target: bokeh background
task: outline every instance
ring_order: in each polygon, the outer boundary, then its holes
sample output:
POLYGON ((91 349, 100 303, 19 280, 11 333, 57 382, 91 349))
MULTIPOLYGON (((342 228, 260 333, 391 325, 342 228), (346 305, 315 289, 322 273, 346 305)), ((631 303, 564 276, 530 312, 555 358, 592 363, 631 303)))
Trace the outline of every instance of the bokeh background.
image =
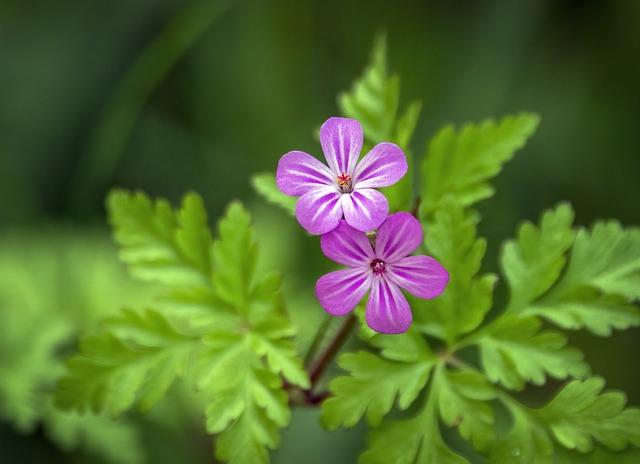
MULTIPOLYGON (((497 195, 479 206, 484 219, 479 231, 490 240, 486 268, 496 271, 500 245, 523 219, 536 219, 543 210, 564 199, 573 203, 579 225, 614 216, 627 225, 640 225, 640 65, 640 2, 629 0, 366 1, 322 0, 235 1, 121 0, 0 0, 0 462, 100 462, 100 457, 55 437, 59 426, 48 405, 31 405, 61 369, 38 351, 43 332, 60 325, 55 353, 59 359, 72 347, 79 332, 90 328, 105 314, 124 304, 143 300, 146 290, 127 282, 108 238, 102 198, 111 186, 135 188, 176 201, 189 189, 204 195, 213 223, 230 199, 241 198, 254 212, 266 261, 287 274, 287 288, 297 320, 305 337, 321 319, 320 308, 313 302, 311 282, 331 266, 318 251, 316 240, 305 236, 286 214, 257 198, 248 181, 253 173, 274 170, 279 156, 294 148, 320 154, 314 131, 329 116, 337 114, 336 95, 348 88, 365 66, 375 34, 386 30, 391 69, 401 75, 403 99, 423 101, 423 112, 414 137, 414 150, 420 157, 429 138, 444 124, 480 120, 525 110, 539 113, 543 120, 538 132, 495 181, 497 195)), ((200 420, 174 404, 146 417, 132 417, 153 462, 207 462, 211 444, 199 428, 200 420)), ((363 429, 327 434, 317 424, 315 410, 298 411, 273 461, 280 463, 353 462, 364 440, 363 429)), ((603 375, 611 388, 624 389, 633 404, 640 405, 640 372, 635 368, 640 350, 640 333, 636 328, 605 340, 575 333, 572 341, 584 350, 596 374, 603 375)), ((109 435, 106 448, 123 442, 109 435)), ((124 454, 122 462, 133 462, 135 456, 124 454)))

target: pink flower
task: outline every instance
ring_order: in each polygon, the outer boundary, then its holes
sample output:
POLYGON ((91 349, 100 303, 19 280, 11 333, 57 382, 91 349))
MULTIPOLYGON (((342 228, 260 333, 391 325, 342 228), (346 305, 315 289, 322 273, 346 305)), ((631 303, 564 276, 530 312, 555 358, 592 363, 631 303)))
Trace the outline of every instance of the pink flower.
POLYGON ((358 121, 352 119, 332 117, 323 124, 320 130, 320 140, 329 168, 310 155, 300 151, 292 151, 282 156, 279 162, 276 177, 278 187, 285 194, 299 197, 296 206, 296 216, 302 227, 312 234, 323 234, 335 229, 343 218, 352 227, 363 232, 377 228, 387 217, 389 207, 385 196, 373 188, 390 186, 402 178, 407 170, 407 162, 403 152, 396 144, 384 142, 377 145, 358 163, 363 141, 363 130, 358 121))
POLYGON ((322 307, 333 316, 341 316, 351 312, 369 290, 369 296, 366 309, 366 320, 369 327, 378 332, 391 334, 407 332, 412 320, 412 313, 401 288, 420 298, 431 299, 440 295, 448 284, 449 274, 439 262, 429 256, 408 256, 422 243, 423 235, 419 221, 407 212, 399 212, 389 216, 378 230, 374 248, 365 233, 356 230, 343 221, 332 231, 321 237, 321 247, 325 256, 349 268, 328 273, 317 280, 316 295, 322 307))

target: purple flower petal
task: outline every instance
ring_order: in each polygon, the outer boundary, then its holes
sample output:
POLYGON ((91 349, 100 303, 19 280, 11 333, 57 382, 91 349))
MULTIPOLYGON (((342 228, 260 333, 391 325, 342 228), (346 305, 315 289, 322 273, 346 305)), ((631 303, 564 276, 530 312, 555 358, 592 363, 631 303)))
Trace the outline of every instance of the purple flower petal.
POLYGON ((442 294, 448 283, 449 279, 449 275, 445 268, 434 258, 426 256, 408 256, 394 264, 389 266, 387 276, 389 280, 419 298, 432 299, 442 294))
POLYGON ((335 188, 331 187, 320 187, 306 193, 299 198, 296 204, 296 216, 301 226, 311 234, 318 235, 329 232, 337 226, 342 217, 341 194, 337 192, 335 188))
POLYGON ((406 212, 398 212, 388 216, 385 222, 379 227, 376 239, 376 256, 386 262, 391 264, 396 262, 413 252, 421 243, 423 238, 423 234, 421 226, 418 220, 410 214, 406 212))
POLYGON ((278 166, 276 176, 276 182, 280 190, 284 193, 288 195, 300 196, 315 188, 321 186, 334 184, 335 178, 329 169, 317 159, 306 153, 299 151, 291 151, 281 157, 278 166))
POLYGON ((331 272, 320 277, 316 284, 316 295, 322 307, 330 314, 336 316, 341 316, 350 312, 360 301, 371 286, 372 274, 369 269, 348 269, 331 272))
POLYGON ((329 166, 331 170, 336 176, 342 174, 353 174, 363 143, 363 131, 359 122, 353 119, 334 117, 327 120, 322 126, 320 130, 320 139, 321 145, 329 166))
POLYGON ((387 198, 381 193, 372 189, 360 189, 354 191, 349 194, 343 194, 342 199, 342 206, 346 222, 352 227, 362 232, 370 231, 377 228, 386 219, 389 209, 387 198))
POLYGON ((408 167, 406 158, 402 150, 397 145, 387 142, 383 142, 375 146, 357 165, 354 176, 354 188, 375 188, 384 187, 392 185, 401 179, 407 171, 408 167))
POLYGON ((343 219, 338 226, 329 233, 322 235, 320 242, 323 253, 329 258, 338 263, 351 267, 368 266, 374 257, 374 252, 370 242, 365 233, 358 231, 347 224, 343 219))
POLYGON ((369 298, 366 309, 366 320, 369 327, 378 332, 389 334, 396 334, 406 332, 410 326, 412 321, 412 314, 408 302, 398 286, 388 281, 383 277, 374 277, 369 298))

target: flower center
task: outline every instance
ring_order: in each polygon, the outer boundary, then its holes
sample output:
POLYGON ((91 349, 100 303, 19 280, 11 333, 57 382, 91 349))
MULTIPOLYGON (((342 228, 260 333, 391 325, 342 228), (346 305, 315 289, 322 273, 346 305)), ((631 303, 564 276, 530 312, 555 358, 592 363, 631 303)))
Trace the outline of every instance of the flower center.
POLYGON ((349 174, 342 173, 336 177, 336 179, 340 192, 345 193, 349 193, 353 190, 352 185, 352 178, 349 174))
POLYGON ((382 274, 382 273, 386 272, 386 267, 385 262, 381 260, 376 258, 370 264, 371 267, 373 271, 376 275, 382 274))

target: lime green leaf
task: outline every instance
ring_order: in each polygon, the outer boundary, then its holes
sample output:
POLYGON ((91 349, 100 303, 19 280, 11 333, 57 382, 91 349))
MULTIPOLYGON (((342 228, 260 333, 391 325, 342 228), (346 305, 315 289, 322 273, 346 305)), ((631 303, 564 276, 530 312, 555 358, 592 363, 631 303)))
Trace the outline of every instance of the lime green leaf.
POLYGON ((145 450, 141 432, 132 423, 121 420, 115 421, 109 418, 94 415, 62 412, 50 407, 44 418, 45 431, 48 437, 64 450, 69 451, 76 449, 81 446, 95 456, 114 464, 136 464, 145 462, 145 450))
POLYGON ((618 294, 630 299, 640 299, 640 229, 636 228, 624 229, 615 221, 597 223, 590 232, 584 229, 579 231, 575 241, 567 271, 559 285, 558 292, 580 285, 588 285, 610 294, 618 294))
POLYGON ((513 415, 513 426, 506 436, 497 441, 490 450, 488 464, 527 464, 531 463, 542 464, 551 464, 555 463, 553 442, 544 426, 531 418, 529 410, 523 406, 511 405, 510 410, 513 415))
POLYGON ((439 391, 439 407, 440 413, 445 423, 450 426, 457 426, 462 437, 473 442, 474 447, 479 450, 485 450, 495 437, 494 415, 492 408, 487 402, 495 397, 495 393, 492 387, 483 375, 474 371, 459 371, 457 372, 447 372, 442 375, 439 391))
POLYGON ((411 208, 414 195, 412 173, 413 158, 409 145, 421 111, 421 102, 417 101, 410 103, 399 117, 400 82, 398 77, 389 75, 387 61, 386 37, 380 34, 375 41, 370 62, 362 75, 354 84, 350 92, 341 94, 337 100, 342 115, 356 119, 362 124, 365 136, 365 152, 379 142, 394 142, 404 150, 410 168, 405 177, 392 186, 382 189, 389 203, 390 211, 407 210, 411 208))
POLYGON ((210 256, 211 238, 208 230, 206 214, 200 197, 193 193, 186 195, 180 210, 176 214, 167 201, 161 199, 154 202, 141 192, 131 193, 115 189, 109 195, 107 205, 115 239, 121 247, 120 257, 128 265, 132 275, 142 280, 159 282, 168 285, 208 286, 212 260, 210 256))
POLYGON ((482 364, 487 375, 493 382, 498 382, 510 389, 523 389, 526 380, 538 385, 545 383, 545 374, 560 380, 569 377, 581 377, 587 374, 589 370, 588 365, 584 362, 582 353, 576 349, 568 347, 566 338, 561 333, 550 331, 541 331, 541 322, 532 317, 505 316, 494 323, 487 335, 480 339, 480 351, 482 364))
POLYGON ((616 222, 596 223, 591 232, 583 229, 578 232, 567 269, 555 287, 539 301, 526 309, 527 314, 539 315, 564 328, 571 329, 585 328, 600 336, 607 336, 611 334, 612 329, 624 329, 640 325, 640 311, 634 302, 640 294, 640 229, 624 229, 616 222))
POLYGON ((253 176, 251 180, 252 185, 255 191, 263 197, 268 202, 281 207, 291 215, 294 215, 297 198, 295 197, 286 195, 279 190, 276 184, 275 175, 271 173, 261 173, 253 176))
POLYGON ((390 341, 377 341, 378 345, 383 348, 381 355, 390 355, 391 360, 363 351, 341 355, 338 364, 350 374, 338 377, 331 382, 330 389, 333 395, 323 403, 322 422, 328 429, 333 430, 340 426, 353 427, 366 413, 369 424, 378 425, 382 419, 391 409, 397 397, 399 409, 406 409, 411 405, 425 385, 436 360, 423 339, 417 334, 409 333, 399 336, 392 336, 393 340, 389 340, 389 336, 377 336, 377 340, 386 339, 390 341), (401 345, 420 346, 414 351, 407 351, 395 345, 396 339, 401 345))
POLYGON ((239 202, 233 202, 228 208, 226 214, 219 223, 219 230, 220 238, 215 241, 213 248, 214 265, 215 269, 213 279, 215 290, 219 298, 241 313, 245 313, 249 310, 248 306, 250 299, 254 276, 257 250, 249 214, 239 202))
POLYGON ((138 403, 143 410, 147 410, 163 397, 173 381, 183 373, 189 356, 193 349, 193 338, 180 333, 159 313, 149 310, 141 314, 130 311, 123 311, 122 315, 109 321, 106 330, 100 334, 87 336, 81 341, 80 352, 69 360, 67 374, 60 380, 56 396, 56 404, 63 409, 106 411, 109 415, 117 416, 131 407, 134 403, 138 403))
POLYGON ((596 290, 585 287, 566 298, 557 299, 549 298, 526 309, 524 314, 536 315, 540 316, 560 327, 573 330, 585 328, 594 334, 600 336, 610 336, 613 329, 622 330, 632 327, 640 326, 640 310, 636 306, 629 304, 625 298, 614 295, 602 295, 596 290))
POLYGON ((536 411, 536 415, 550 430, 554 437, 562 446, 582 452, 591 451, 594 439, 609 448, 615 450, 624 449, 629 443, 640 447, 640 409, 634 408, 625 408, 626 399, 624 394, 620 392, 602 392, 604 385, 604 380, 597 377, 582 380, 574 380, 564 387, 550 403, 536 411))
POLYGON ((350 92, 341 94, 338 99, 338 105, 343 115, 356 119, 362 124, 366 138, 373 144, 383 141, 391 141, 395 121, 398 109, 400 86, 398 76, 388 76, 386 36, 379 35, 374 44, 370 62, 363 74, 355 83, 350 92))
POLYGON ((500 172, 502 165, 511 159, 516 151, 524 146, 525 142, 534 133, 540 119, 535 115, 524 113, 517 116, 506 117, 496 123, 493 119, 478 125, 467 124, 456 132, 452 126, 445 127, 434 138, 429 145, 422 167, 421 215, 426 216, 440 207, 445 195, 451 195, 462 205, 466 207, 491 196, 495 192, 487 181, 500 172))
POLYGON ((444 464, 469 464, 466 459, 449 448, 442 438, 438 423, 438 399, 440 387, 440 379, 443 374, 440 367, 435 374, 429 396, 426 400, 426 403, 415 417, 409 419, 396 421, 384 421, 380 427, 374 429, 370 432, 368 449, 361 456, 359 462, 363 464, 385 464, 389 463, 402 464, 429 464, 433 463, 444 464))
POLYGON ((450 273, 450 281, 443 295, 431 301, 418 300, 413 304, 417 309, 414 313, 416 326, 432 335, 452 341, 459 335, 466 333, 478 327, 491 306, 494 286, 497 277, 490 274, 478 275, 486 249, 486 240, 477 237, 476 230, 478 216, 470 212, 466 212, 456 203, 447 201, 444 208, 436 213, 434 219, 426 223, 425 232, 425 243, 428 253, 438 259, 450 273))
POLYGON ((552 210, 545 212, 542 216, 539 227, 527 222, 519 228, 517 240, 507 242, 503 250, 501 261, 503 271, 509 284, 511 294, 507 311, 518 311, 525 307, 548 290, 557 279, 564 266, 566 260, 565 253, 573 243, 574 235, 572 225, 574 214, 569 204, 562 204, 552 210))

